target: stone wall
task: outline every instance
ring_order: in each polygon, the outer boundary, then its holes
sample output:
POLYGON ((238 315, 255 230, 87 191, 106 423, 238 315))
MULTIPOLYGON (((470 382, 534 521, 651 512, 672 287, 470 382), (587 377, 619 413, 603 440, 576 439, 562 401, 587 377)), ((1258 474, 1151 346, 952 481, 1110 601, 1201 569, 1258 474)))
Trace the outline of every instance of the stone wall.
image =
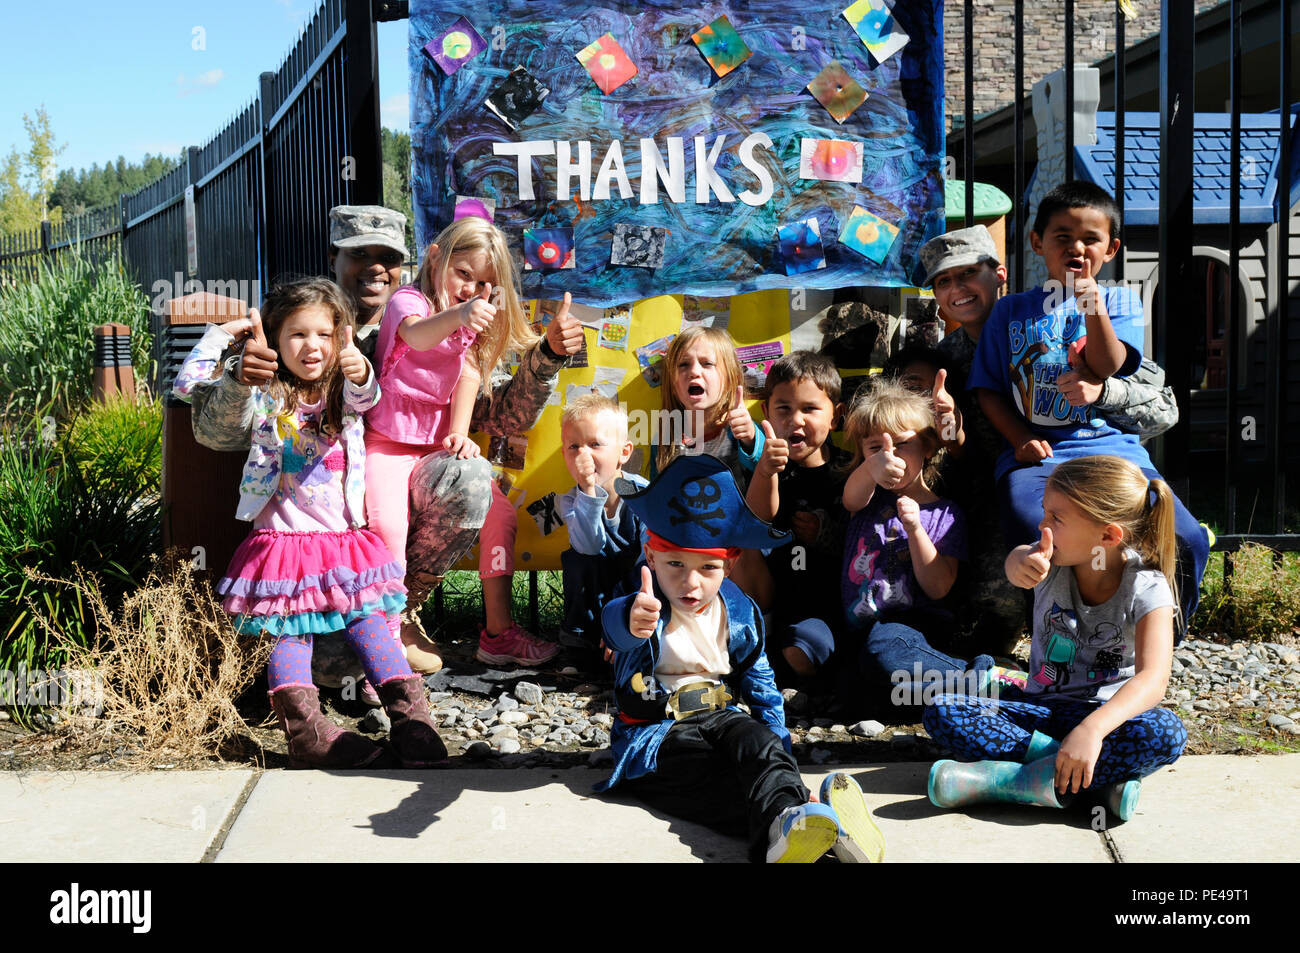
MULTIPOLYGON (((1013 0, 974 0, 974 116, 997 109, 1013 101, 1015 82, 1013 0)), ((1027 106, 1029 91, 1040 78, 1064 66, 1064 0, 1024 0, 1024 86, 1027 106)), ((1083 67, 1115 52, 1115 0, 1075 0, 1075 64, 1083 67)), ((946 112, 950 129, 953 117, 961 118, 964 108, 964 3, 960 0, 948 0, 943 5, 946 72, 946 112)), ((1160 3, 1150 0, 1132 0, 1139 17, 1125 23, 1125 42, 1129 47, 1160 31, 1160 3)), ((1218 5, 1223 0, 1196 0, 1196 12, 1218 5)))

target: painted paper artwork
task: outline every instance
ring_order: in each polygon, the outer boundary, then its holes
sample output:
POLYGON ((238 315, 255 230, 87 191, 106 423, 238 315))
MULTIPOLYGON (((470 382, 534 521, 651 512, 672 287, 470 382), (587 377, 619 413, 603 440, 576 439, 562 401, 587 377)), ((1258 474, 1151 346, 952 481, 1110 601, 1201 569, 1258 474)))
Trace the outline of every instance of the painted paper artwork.
POLYGON ((626 306, 607 309, 598 334, 598 347, 621 351, 626 351, 629 337, 632 317, 632 308, 626 306))
POLYGON ((826 264, 818 220, 813 218, 783 225, 778 231, 779 254, 788 276, 825 268, 826 264))
POLYGON ((486 106, 512 129, 518 129, 520 124, 539 108, 542 102, 551 91, 528 72, 526 68, 519 66, 513 69, 505 79, 487 98, 486 106))
POLYGON ((654 269, 659 267, 663 264, 668 234, 667 229, 617 224, 614 228, 610 261, 612 265, 619 265, 654 269))
POLYGON ((730 5, 662 0, 597 0, 581 5, 555 0, 482 0, 471 8, 444 0, 410 0, 412 197, 417 244, 425 245, 454 217, 457 195, 490 199, 518 266, 524 298, 557 299, 570 292, 576 302, 601 308, 663 295, 731 296, 764 289, 911 286, 920 245, 944 230, 942 0, 911 0, 894 5, 891 30, 910 38, 883 61, 877 60, 843 12, 851 0, 756 0, 730 5), (432 62, 423 47, 467 14, 491 42, 450 75, 432 62), (868 209, 900 230, 881 261, 860 253, 840 234, 853 207, 868 209), (789 258, 781 250, 779 228, 816 219, 821 248, 789 258), (536 237, 554 229, 568 230, 547 246, 536 237), (806 158, 802 139, 815 144, 806 158))
POLYGON ((576 54, 578 59, 584 66, 604 94, 610 94, 637 74, 637 68, 611 33, 607 33, 576 54))
POLYGON ((636 348, 635 352, 642 375, 651 388, 658 388, 662 382, 662 361, 675 335, 668 335, 654 341, 649 344, 636 348))
POLYGON ((426 44, 425 49, 429 56, 439 65, 446 75, 452 75, 486 47, 486 42, 463 15, 444 31, 426 44))
POLYGON ((802 139, 801 143, 800 178, 857 183, 862 181, 863 147, 861 142, 830 139, 802 139))
POLYGON ((533 228, 524 230, 524 269, 529 270, 552 269, 572 269, 576 267, 573 228, 533 228))
POLYGON ((692 35, 692 39, 719 78, 725 76, 752 56, 752 52, 724 14, 692 35))
POLYGON ((883 0, 858 0, 843 11, 844 16, 852 26, 877 63, 882 63, 903 48, 909 42, 909 37, 895 21, 889 5, 883 0))
POLYGON ((898 227, 859 206, 855 207, 840 234, 840 241, 868 259, 878 264, 884 260, 900 231, 898 227))
POLYGON ((494 221, 495 209, 495 203, 492 199, 464 196, 457 196, 453 219, 457 219, 474 216, 482 218, 489 222, 494 221))
POLYGON ((808 89, 838 123, 844 123, 866 99, 868 94, 865 90, 837 59, 826 65, 812 80, 808 85, 808 89))

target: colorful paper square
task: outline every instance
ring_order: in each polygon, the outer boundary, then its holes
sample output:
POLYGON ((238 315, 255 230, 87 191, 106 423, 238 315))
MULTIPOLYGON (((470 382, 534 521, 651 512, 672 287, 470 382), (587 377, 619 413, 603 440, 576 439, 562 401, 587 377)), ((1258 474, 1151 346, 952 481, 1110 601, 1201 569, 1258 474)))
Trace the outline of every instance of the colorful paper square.
POLYGON ((692 35, 692 39, 719 78, 726 75, 752 56, 752 52, 731 24, 726 15, 722 15, 692 35))
POLYGON ((517 129, 522 122, 538 108, 551 91, 522 66, 516 66, 486 99, 487 107, 512 129, 517 129))
POLYGON ((635 349, 637 360, 643 377, 651 388, 658 388, 662 382, 662 362, 669 346, 676 335, 668 335, 635 349))
POLYGON ((524 233, 524 270, 544 270, 571 269, 576 268, 574 235, 572 227, 553 227, 549 228, 525 228, 524 233))
POLYGON ((479 217, 493 223, 496 208, 495 201, 491 199, 457 195, 453 220, 469 217, 479 217))
POLYGON ((607 95, 632 78, 637 74, 637 68, 610 32, 606 33, 576 55, 602 91, 607 95))
POLYGON ((425 45, 424 50, 442 69, 447 76, 452 75, 487 46, 486 42, 465 17, 461 17, 441 34, 435 37, 425 45))
POLYGON ((654 269, 663 266, 668 231, 664 228, 646 227, 616 223, 611 246, 610 264, 654 269))
POLYGON ((787 275, 792 275, 825 268, 826 264, 817 218, 806 219, 778 227, 778 250, 787 275))
POLYGON ((867 94, 864 88, 851 76, 838 60, 833 60, 817 74, 807 87, 812 94, 827 110, 837 122, 842 123, 866 100, 867 94))
POLYGON ((883 262, 899 233, 900 228, 859 206, 855 206, 853 211, 840 233, 840 242, 877 264, 883 262))
POLYGON ((890 6, 883 0, 857 0, 842 12, 871 54, 876 63, 880 64, 900 50, 908 43, 910 38, 900 27, 892 14, 890 6))
POLYGON ((630 305, 606 309, 598 336, 598 347, 621 351, 627 350, 632 315, 630 305))
POLYGON ((805 179, 812 179, 858 183, 862 182, 863 144, 859 141, 828 139, 801 139, 800 176, 805 179))

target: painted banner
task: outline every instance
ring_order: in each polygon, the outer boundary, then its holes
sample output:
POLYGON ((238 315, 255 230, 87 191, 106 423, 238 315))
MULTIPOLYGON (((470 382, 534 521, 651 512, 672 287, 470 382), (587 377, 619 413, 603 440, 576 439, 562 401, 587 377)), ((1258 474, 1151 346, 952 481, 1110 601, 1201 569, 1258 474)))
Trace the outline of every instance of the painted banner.
POLYGON ((567 290, 581 303, 604 307, 665 294, 732 295, 761 289, 912 285, 919 246, 943 230, 943 76, 941 0, 834 0, 737 0, 731 3, 682 3, 657 0, 579 4, 557 0, 482 0, 476 3, 412 0, 410 10, 412 189, 419 250, 458 214, 489 214, 512 242, 526 298, 559 298, 567 290))

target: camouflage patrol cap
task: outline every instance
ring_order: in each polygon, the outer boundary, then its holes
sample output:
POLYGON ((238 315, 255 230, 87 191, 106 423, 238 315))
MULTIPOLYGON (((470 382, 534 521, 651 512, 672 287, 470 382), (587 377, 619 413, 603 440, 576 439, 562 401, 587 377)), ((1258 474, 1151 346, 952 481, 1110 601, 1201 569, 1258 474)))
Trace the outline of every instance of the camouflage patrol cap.
POLYGON ((992 238, 985 226, 978 225, 952 231, 939 236, 925 243, 920 250, 920 258, 926 274, 923 284, 929 287, 939 272, 951 268, 975 264, 984 261, 991 261, 995 266, 1001 264, 992 238))
POLYGON ((406 256, 405 231, 406 219, 404 215, 386 207, 369 205, 355 206, 342 205, 332 208, 329 213, 330 231, 330 243, 337 248, 345 248, 378 245, 394 249, 406 256))

